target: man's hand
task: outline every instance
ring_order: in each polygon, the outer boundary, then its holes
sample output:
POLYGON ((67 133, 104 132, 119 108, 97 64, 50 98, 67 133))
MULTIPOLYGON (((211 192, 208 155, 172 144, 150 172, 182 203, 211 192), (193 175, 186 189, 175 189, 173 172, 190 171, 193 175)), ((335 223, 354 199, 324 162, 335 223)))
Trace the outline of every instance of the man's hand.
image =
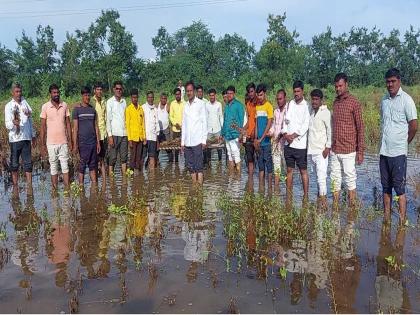
POLYGON ((21 126, 20 125, 20 119, 13 119, 13 124, 17 127, 21 126))
POLYGON ((329 148, 325 148, 322 153, 322 154, 324 158, 324 159, 328 157, 329 154, 331 149, 329 148))
POLYGON ((78 144, 76 143, 73 147, 72 149, 70 146, 70 151, 72 151, 74 155, 77 155, 78 153, 78 144))
POLYGON ((101 147, 100 142, 97 142, 97 146, 96 144, 97 150, 97 154, 99 154, 101 150, 101 147))
POLYGON ((113 136, 109 136, 108 140, 108 144, 110 147, 114 147, 114 143, 113 136))
POLYGON ((204 150, 206 147, 207 146, 206 143, 202 143, 202 149, 204 150))
POLYGON ((256 150, 259 150, 260 145, 261 141, 257 139, 254 139, 254 146, 256 150))
POLYGON ((146 145, 147 144, 147 140, 143 140, 143 145, 146 145))
POLYGON ((218 138, 218 142, 221 143, 222 143, 224 139, 223 140, 223 136, 219 136, 218 138))
POLYGON ((184 153, 185 146, 183 145, 181 145, 181 152, 184 153))
POLYGON ((130 140, 128 143, 130 148, 133 148, 133 141, 130 140))
POLYGON ((48 154, 47 151, 47 147, 45 144, 41 146, 41 157, 45 159, 45 157, 46 159, 48 154))
POLYGON ((356 155, 356 161, 358 165, 361 165, 363 163, 364 157, 363 153, 361 152, 357 152, 356 155))
POLYGON ((179 131, 181 128, 181 126, 177 123, 176 122, 175 126, 179 131))
POLYGON ((36 137, 33 137, 32 140, 32 148, 35 148, 37 143, 36 141, 36 137))
POLYGON ((73 146, 74 145, 70 142, 69 141, 68 146, 69 152, 71 152, 76 148, 77 149, 78 148, 78 144, 77 144, 73 146))

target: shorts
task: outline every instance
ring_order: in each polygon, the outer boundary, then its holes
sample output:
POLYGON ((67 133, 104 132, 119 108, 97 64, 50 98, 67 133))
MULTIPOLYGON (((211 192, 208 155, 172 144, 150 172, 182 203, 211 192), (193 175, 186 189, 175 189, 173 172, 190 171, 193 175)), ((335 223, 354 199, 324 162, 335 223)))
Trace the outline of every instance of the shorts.
POLYGON ((147 140, 147 153, 149 158, 156 158, 157 156, 157 141, 147 140))
POLYGON ((286 166, 289 168, 293 168, 293 170, 296 166, 301 170, 306 170, 307 168, 307 149, 299 149, 293 148, 285 144, 284 149, 284 157, 286 162, 286 166))
POLYGON ((113 136, 114 144, 114 146, 109 148, 108 152, 109 164, 111 166, 115 166, 117 159, 118 154, 119 156, 122 164, 126 164, 128 159, 128 140, 127 136, 113 136))
POLYGON ((273 167, 272 152, 271 143, 269 143, 269 144, 261 146, 260 145, 260 150, 258 156, 258 161, 257 159, 258 164, 258 168, 260 172, 265 171, 269 174, 273 172, 273 167))
POLYGON ((67 143, 65 144, 51 144, 47 145, 47 149, 49 158, 50 168, 50 172, 53 176, 58 174, 58 164, 60 161, 61 170, 63 174, 68 173, 69 171, 68 161, 69 159, 69 152, 67 143))
POLYGON ((98 155, 99 160, 104 160, 106 156, 108 144, 107 138, 103 139, 105 140, 100 140, 100 151, 98 155))
POLYGON ((21 141, 15 142, 11 142, 10 145, 10 149, 11 153, 10 158, 10 169, 13 173, 14 172, 18 171, 19 167, 19 160, 21 156, 22 158, 23 164, 23 168, 25 172, 32 172, 31 148, 31 141, 29 140, 23 140, 21 141))
POLYGON ((80 173, 84 174, 86 167, 89 167, 89 171, 93 171, 97 169, 98 163, 98 158, 96 144, 90 145, 79 144, 79 154, 80 158, 79 169, 79 173, 80 173))
POLYGON ((381 182, 383 189, 383 193, 392 194, 392 190, 393 188, 397 196, 405 194, 406 181, 407 159, 406 155, 402 155, 394 157, 391 157, 380 155, 380 168, 381 182))
POLYGON ((255 163, 255 148, 252 139, 248 138, 246 138, 246 142, 244 143, 245 151, 245 160, 246 164, 251 163, 255 163))
POLYGON ((184 153, 186 168, 192 173, 201 173, 203 170, 203 151, 202 146, 200 143, 199 145, 191 147, 185 147, 184 153))

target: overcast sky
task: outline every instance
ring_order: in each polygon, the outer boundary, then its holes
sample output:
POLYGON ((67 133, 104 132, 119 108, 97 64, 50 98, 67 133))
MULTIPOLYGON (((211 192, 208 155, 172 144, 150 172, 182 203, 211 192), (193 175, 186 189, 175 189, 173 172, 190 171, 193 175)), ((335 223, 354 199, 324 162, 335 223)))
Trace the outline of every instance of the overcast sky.
POLYGON ((289 29, 296 29, 300 34, 301 41, 308 43, 314 35, 326 30, 327 26, 331 26, 334 34, 346 32, 353 26, 379 27, 384 33, 388 33, 393 27, 405 32, 412 24, 417 30, 419 26, 420 1, 412 0, 397 1, 381 0, 360 0, 344 1, 310 0, 163 0, 96 0, 88 1, 74 0, 70 1, 44 0, 0 0, 0 43, 12 49, 16 47, 16 37, 21 36, 22 29, 33 38, 38 24, 53 26, 56 40, 60 48, 67 31, 71 33, 76 29, 84 30, 99 16, 101 9, 113 8, 120 11, 121 21, 133 35, 138 47, 138 55, 144 58, 155 58, 155 52, 152 45, 151 38, 156 35, 158 28, 163 25, 172 33, 184 26, 190 25, 193 20, 201 20, 208 25, 211 31, 217 38, 227 33, 238 33, 259 48, 266 35, 267 25, 267 17, 269 13, 280 14, 286 11, 287 17, 286 24, 289 29))

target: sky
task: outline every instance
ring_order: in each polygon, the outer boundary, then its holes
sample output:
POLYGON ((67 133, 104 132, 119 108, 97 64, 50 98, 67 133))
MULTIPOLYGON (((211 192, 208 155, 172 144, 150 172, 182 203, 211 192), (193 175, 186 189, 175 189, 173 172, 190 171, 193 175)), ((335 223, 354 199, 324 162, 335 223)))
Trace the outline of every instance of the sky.
POLYGON ((73 33, 76 29, 85 30, 99 16, 102 9, 114 8, 120 12, 120 21, 133 36, 138 48, 138 56, 150 60, 157 56, 152 44, 152 37, 156 35, 160 26, 164 26, 171 33, 198 20, 204 21, 217 39, 227 33, 237 33, 259 48, 263 40, 267 35, 267 18, 270 13, 279 14, 286 12, 287 18, 285 23, 289 30, 296 29, 302 42, 310 43, 313 36, 323 32, 330 25, 334 34, 338 34, 349 31, 352 26, 359 27, 364 26, 370 28, 376 26, 386 34, 393 28, 399 29, 403 34, 412 24, 416 30, 420 28, 420 0, 404 0, 404 5, 397 1, 383 0, 356 0, 346 1, 312 0, 157 0, 95 0, 89 1, 75 0, 69 1, 45 0, 0 0, 0 44, 14 50, 16 46, 16 38, 20 37, 23 30, 31 37, 35 37, 36 28, 39 24, 53 26, 56 41, 60 47, 66 36, 66 32, 73 33))

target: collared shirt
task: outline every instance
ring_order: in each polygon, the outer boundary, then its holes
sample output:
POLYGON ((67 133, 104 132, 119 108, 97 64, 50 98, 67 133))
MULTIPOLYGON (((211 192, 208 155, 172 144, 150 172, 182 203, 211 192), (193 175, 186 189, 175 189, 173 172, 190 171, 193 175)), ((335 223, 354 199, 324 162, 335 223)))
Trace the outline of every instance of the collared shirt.
POLYGON ((5 123, 6 127, 9 131, 9 141, 10 143, 27 140, 30 140, 36 136, 35 128, 33 127, 32 116, 32 110, 26 100, 22 98, 21 103, 18 103, 13 99, 5 105, 5 123), (20 120, 20 126, 18 129, 13 122, 16 115, 20 120))
POLYGON ((348 154, 354 152, 363 153, 365 148, 364 143, 364 125, 362 117, 362 112, 361 105, 357 99, 347 91, 345 94, 340 97, 336 97, 333 107, 332 121, 333 125, 332 144, 332 152, 339 154, 348 154))
POLYGON ((172 125, 172 131, 176 132, 180 132, 182 130, 175 127, 176 124, 180 124, 178 125, 182 126, 182 117, 183 111, 185 104, 185 103, 182 99, 179 103, 175 100, 171 102, 170 107, 170 111, 169 116, 170 122, 172 125))
MULTIPOLYGON (((281 111, 279 107, 274 110, 273 118, 274 116, 272 125, 270 129, 270 133, 272 137, 276 142, 278 138, 278 137, 281 133, 284 123, 284 119, 286 111, 286 104, 281 111)), ((284 142, 283 138, 280 140, 283 145, 285 143, 284 142)))
POLYGON ((160 102, 157 107, 158 119, 159 126, 159 130, 166 130, 168 127, 169 129, 169 121, 168 104, 164 104, 166 105, 162 108, 160 102))
POLYGON ((157 136, 158 138, 160 128, 159 125, 157 109, 155 105, 154 104, 150 105, 146 103, 142 105, 144 113, 145 121, 145 128, 146 140, 153 141, 157 141, 157 136))
POLYGON ((145 135, 144 112, 142 106, 138 104, 137 109, 132 102, 126 109, 125 116, 126 122, 126 126, 128 141, 133 141, 140 142, 144 141, 146 137, 145 135))
POLYGON ((386 156, 393 157, 401 155, 407 155, 408 149, 408 122, 417 119, 417 112, 415 104, 410 95, 409 95, 400 88, 395 97, 393 98, 387 93, 383 98, 381 102, 381 143, 380 154, 386 156))
POLYGON ((206 112, 204 102, 196 97, 195 97, 192 102, 188 101, 186 103, 183 110, 182 121, 182 126, 181 145, 190 147, 199 145, 200 144, 206 144, 207 136, 207 131, 206 112))
MULTIPOLYGON (((273 107, 271 103, 267 101, 265 101, 265 103, 261 105, 257 105, 256 108, 256 130, 257 138, 260 139, 263 135, 268 123, 269 119, 273 119, 273 107)), ((260 144, 262 146, 270 144, 271 140, 269 134, 266 134, 266 135, 260 144)))
POLYGON ((246 104, 246 108, 247 120, 248 124, 246 132, 247 133, 247 137, 253 139, 255 138, 256 116, 256 109, 257 103, 256 99, 252 100, 249 100, 246 104))
POLYGON ((213 103, 210 102, 206 103, 207 119, 208 133, 216 133, 220 132, 223 125, 223 112, 221 103, 217 101, 213 103))
POLYGON ((308 136, 308 154, 321 154, 325 148, 331 148, 331 114, 326 105, 321 105, 316 113, 312 108, 310 118, 308 136))
POLYGON ((223 126, 221 131, 221 135, 227 140, 232 140, 237 138, 240 136, 240 132, 236 129, 231 126, 236 125, 237 127, 242 128, 244 124, 245 111, 243 104, 235 98, 229 103, 225 105, 224 118, 223 126))
POLYGON ((41 111, 40 118, 46 119, 47 131, 47 145, 54 145, 67 144, 68 142, 66 132, 66 118, 71 116, 67 104, 64 102, 59 103, 58 107, 53 106, 51 100, 43 105, 41 111))
POLYGON ((97 115, 98 123, 98 127, 100 136, 100 140, 104 140, 107 136, 106 121, 106 102, 104 98, 102 98, 99 102, 96 97, 95 95, 94 98, 95 104, 95 108, 97 115))
POLYGON ((107 121, 106 125, 108 136, 118 136, 122 137, 127 135, 125 124, 125 110, 127 106, 125 99, 121 98, 119 102, 114 96, 107 100, 106 107, 106 113, 107 111, 106 120, 107 121))
MULTIPOLYGON (((307 148, 307 137, 309 125, 310 116, 308 104, 304 98, 299 104, 293 98, 287 105, 284 124, 283 127, 283 133, 286 133, 290 135, 295 133, 299 136, 293 140, 289 147, 297 149, 303 149, 307 148)), ((289 144, 286 140, 285 145, 289 144)))

